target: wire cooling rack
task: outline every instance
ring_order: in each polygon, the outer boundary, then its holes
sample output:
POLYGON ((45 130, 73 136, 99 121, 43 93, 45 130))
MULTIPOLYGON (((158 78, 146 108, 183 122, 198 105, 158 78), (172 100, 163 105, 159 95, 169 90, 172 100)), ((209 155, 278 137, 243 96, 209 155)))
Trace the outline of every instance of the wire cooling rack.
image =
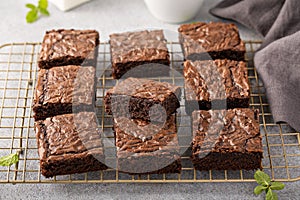
MULTIPOLYGON (((0 167, 0 183, 115 183, 151 182, 155 183, 176 182, 253 182, 254 171, 198 171, 194 169, 185 150, 189 147, 191 132, 189 116, 184 114, 184 102, 181 102, 181 111, 179 115, 178 129, 179 141, 182 152, 182 172, 178 174, 144 175, 129 175, 110 169, 104 171, 62 176, 47 179, 42 176, 40 170, 32 114, 32 102, 36 79, 37 69, 36 63, 40 47, 40 43, 13 43, 0 46, 0 157, 13 153, 18 153, 20 158, 18 163, 10 167, 0 167)), ((260 110, 260 128, 263 138, 264 158, 262 162, 264 171, 271 175, 272 179, 279 181, 295 181, 300 180, 300 134, 286 124, 275 124, 266 97, 264 87, 258 76, 253 63, 253 54, 260 45, 260 41, 245 41, 247 50, 246 59, 248 64, 249 80, 251 84, 251 107, 255 108, 260 110)), ((107 89, 111 88, 117 82, 111 78, 109 44, 101 43, 99 50, 99 58, 97 70, 98 81, 97 86, 97 114, 99 121, 99 125, 105 134, 108 140, 113 140, 111 117, 105 114, 103 107, 103 97, 107 89)), ((168 43, 172 61, 171 68, 171 77, 159 77, 158 81, 167 81, 183 87, 182 66, 182 52, 178 43, 168 43)))

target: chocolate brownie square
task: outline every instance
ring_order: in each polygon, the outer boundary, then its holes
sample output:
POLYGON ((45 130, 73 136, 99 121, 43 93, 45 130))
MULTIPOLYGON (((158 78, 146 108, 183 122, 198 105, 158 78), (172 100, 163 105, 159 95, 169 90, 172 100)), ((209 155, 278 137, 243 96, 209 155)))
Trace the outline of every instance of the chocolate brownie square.
POLYGON ((39 58, 38 63, 39 68, 43 69, 47 69, 55 66, 76 65, 85 65, 92 66, 96 67, 98 53, 99 37, 99 33, 94 30, 73 30, 75 29, 67 30, 61 29, 59 30, 55 30, 47 31, 44 37, 39 58))
POLYGON ((181 93, 180 87, 174 85, 166 82, 160 82, 148 79, 128 78, 119 83, 114 87, 112 89, 108 90, 104 99, 106 112, 113 115, 113 117, 126 117, 136 119, 141 119, 147 121, 158 122, 163 121, 170 115, 176 112, 180 105, 179 101, 181 93))
POLYGON ((199 60, 222 59, 228 59, 241 61, 244 60, 245 50, 245 45, 240 38, 237 26, 232 24, 217 22, 203 23, 205 22, 197 22, 197 23, 181 25, 178 30, 179 32, 179 39, 183 50, 184 56, 186 60, 199 60))
POLYGON ((33 104, 34 118, 37 120, 61 114, 65 114, 74 112, 85 111, 91 111, 94 109, 95 101, 95 91, 96 87, 95 80, 95 67, 85 67, 70 65, 68 66, 54 67, 50 69, 41 69, 38 73, 38 78, 34 95, 33 104))
POLYGON ((124 117, 114 118, 114 127, 117 151, 117 165, 119 171, 132 174, 175 173, 180 173, 181 168, 181 164, 177 134, 176 123, 176 119, 175 115, 171 115, 166 121, 165 123, 155 124, 138 119, 129 119, 124 117))
POLYGON ((250 88, 248 78, 248 73, 246 65, 244 61, 236 61, 224 59, 225 60, 219 60, 193 61, 186 61, 184 64, 185 92, 186 104, 186 110, 188 114, 195 110, 199 110, 235 108, 245 108, 249 107, 250 93, 250 88))
POLYGON ((239 109, 226 110, 194 111, 192 115, 193 125, 192 158, 192 162, 197 170, 239 170, 243 169, 247 170, 262 169, 261 161, 263 156, 262 142, 262 138, 260 134, 259 119, 258 110, 253 111, 252 109, 246 108, 237 108, 239 109))
POLYGON ((105 162, 103 148, 100 132, 97 129, 96 115, 92 112, 81 112, 74 114, 68 114, 60 115, 35 122, 35 127, 40 163, 41 172, 46 178, 58 175, 63 175, 108 169, 103 163, 105 162))
POLYGON ((164 35, 162 30, 154 30, 150 31, 146 30, 145 31, 131 32, 119 33, 111 34, 110 38, 112 73, 113 78, 119 79, 123 76, 130 77, 130 76, 142 78, 154 76, 168 75, 169 70, 170 58, 164 35))

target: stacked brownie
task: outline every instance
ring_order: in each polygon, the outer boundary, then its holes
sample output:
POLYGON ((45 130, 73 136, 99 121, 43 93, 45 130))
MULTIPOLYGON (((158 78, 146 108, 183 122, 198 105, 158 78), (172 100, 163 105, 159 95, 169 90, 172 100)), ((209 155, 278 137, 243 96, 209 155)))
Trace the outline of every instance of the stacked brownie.
POLYGON ((110 35, 110 45, 112 72, 112 77, 116 79, 121 79, 116 86, 108 90, 104 99, 105 107, 105 111, 109 114, 113 116, 114 128, 117 151, 117 167, 119 171, 132 174, 171 173, 178 173, 181 169, 175 114, 180 105, 178 100, 181 92, 179 87, 165 82, 159 82, 143 78, 148 77, 153 77, 168 75, 170 68, 170 57, 165 38, 162 30, 146 30, 133 32, 117 33, 110 35))
POLYGON ((245 169, 247 170, 261 168, 262 150, 262 139, 260 133, 259 126, 258 111, 249 108, 250 92, 246 63, 244 62, 245 46, 239 35, 237 27, 233 24, 217 23, 213 22, 209 23, 197 22, 199 23, 181 25, 179 29, 179 38, 185 59, 183 72, 185 81, 185 92, 186 112, 191 115, 193 123, 192 160, 196 169, 201 170, 208 170, 212 169, 221 170, 231 170, 245 169))
POLYGON ((175 114, 176 110, 179 106, 180 88, 169 83, 137 78, 129 78, 124 80, 108 91, 105 97, 105 109, 107 113, 112 114, 114 123, 114 128, 117 151, 117 166, 118 170, 126 173, 135 174, 168 173, 179 173, 181 169, 179 150, 176 125, 176 118, 175 114))
POLYGON ((41 171, 45 177, 75 173, 80 173, 89 171, 102 170, 108 168, 101 162, 104 162, 104 154, 100 134, 97 128, 97 121, 94 113, 96 80, 96 68, 99 40, 99 32, 92 30, 75 30, 56 30, 48 31, 44 38, 38 64, 39 67, 37 84, 34 96, 33 107, 35 121, 35 127, 37 138, 39 151, 41 171))
POLYGON ((169 83, 165 82, 159 82, 151 80, 138 78, 128 78, 119 83, 118 85, 107 91, 105 99, 105 109, 108 114, 111 114, 115 117, 122 116, 129 117, 135 119, 140 119, 155 122, 164 121, 166 117, 171 115, 176 112, 177 108, 180 106, 178 98, 179 98, 181 92, 179 87, 169 83))

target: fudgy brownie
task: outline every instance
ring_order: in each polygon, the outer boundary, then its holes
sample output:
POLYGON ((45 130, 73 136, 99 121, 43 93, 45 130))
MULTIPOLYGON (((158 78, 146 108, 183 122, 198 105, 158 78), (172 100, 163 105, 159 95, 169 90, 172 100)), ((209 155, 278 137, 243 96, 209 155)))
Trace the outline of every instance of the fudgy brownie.
POLYGON ((179 149, 176 126, 176 119, 175 115, 171 115, 165 123, 158 124, 154 124, 138 119, 129 119, 124 117, 114 118, 114 128, 116 140, 117 152, 117 162, 118 170, 123 172, 132 174, 173 173, 180 173, 181 167, 181 162, 179 153, 179 149))
POLYGON ((261 163, 263 150, 262 149, 262 139, 260 133, 258 117, 258 110, 253 111, 252 109, 246 108, 240 108, 238 109, 226 110, 194 111, 192 115, 193 125, 192 159, 195 168, 199 170, 238 170, 242 169, 249 170, 257 169, 262 167, 261 163))
POLYGON ((110 43, 112 71, 112 75, 114 79, 119 79, 129 71, 129 76, 131 75, 142 78, 152 76, 148 74, 152 74, 154 76, 165 74, 169 71, 170 58, 164 35, 162 30, 155 30, 151 31, 145 30, 146 31, 133 32, 129 32, 114 34, 110 34, 110 43), (138 68, 136 73, 132 72, 131 73, 131 69, 144 64, 148 64, 138 68), (152 72, 157 72, 156 74, 152 72), (163 65, 156 65, 161 64, 163 65))
POLYGON ((95 95, 95 67, 85 67, 69 65, 69 66, 54 67, 50 69, 41 69, 38 73, 38 78, 36 88, 34 95, 33 105, 34 117, 37 120, 61 114, 64 114, 81 111, 91 111, 94 109, 95 95))
POLYGON ((67 30, 62 29, 58 30, 47 31, 44 37, 39 58, 38 63, 39 68, 47 69, 55 66, 76 65, 83 65, 96 66, 98 53, 99 37, 99 33, 94 30, 67 30))
POLYGON ((225 60, 219 60, 193 61, 185 61, 184 66, 185 90, 186 106, 186 110, 188 114, 195 110, 207 110, 212 108, 215 109, 238 108, 245 108, 249 107, 250 93, 250 88, 248 78, 248 74, 246 65, 244 61, 236 61, 224 59, 225 60))
POLYGON ((140 119, 155 122, 155 121, 160 122, 164 121, 170 114, 175 113, 177 109, 180 105, 179 101, 181 93, 180 87, 174 85, 166 82, 161 82, 145 79, 132 78, 128 78, 119 83, 114 87, 112 89, 108 90, 104 99, 106 112, 113 115, 113 117, 126 117, 136 119, 140 119))
POLYGON ((108 169, 103 163, 104 161, 104 156, 103 147, 100 134, 97 130, 97 126, 95 113, 91 112, 79 112, 81 113, 60 115, 35 122, 35 126, 40 162, 41 173, 46 177, 52 177, 58 175, 63 175, 108 169))
POLYGON ((245 45, 241 39, 239 35, 238 29, 235 24, 230 24, 218 22, 213 22, 207 23, 201 22, 197 22, 197 23, 181 25, 178 30, 179 32, 179 39, 183 50, 184 56, 186 60, 194 60, 225 59, 225 58, 239 61, 244 60, 245 50, 245 45))

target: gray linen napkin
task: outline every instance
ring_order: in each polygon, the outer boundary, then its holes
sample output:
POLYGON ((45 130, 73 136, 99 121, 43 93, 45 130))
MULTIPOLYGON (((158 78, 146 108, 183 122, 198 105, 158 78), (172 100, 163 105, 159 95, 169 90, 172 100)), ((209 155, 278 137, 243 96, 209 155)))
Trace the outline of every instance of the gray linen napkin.
POLYGON ((276 122, 287 122, 295 129, 300 131, 300 0, 224 0, 209 11, 214 15, 220 17, 234 20, 241 23, 250 28, 254 29, 264 37, 263 44, 254 56, 254 62, 258 72, 265 86, 268 99, 271 107, 272 113, 276 122))

